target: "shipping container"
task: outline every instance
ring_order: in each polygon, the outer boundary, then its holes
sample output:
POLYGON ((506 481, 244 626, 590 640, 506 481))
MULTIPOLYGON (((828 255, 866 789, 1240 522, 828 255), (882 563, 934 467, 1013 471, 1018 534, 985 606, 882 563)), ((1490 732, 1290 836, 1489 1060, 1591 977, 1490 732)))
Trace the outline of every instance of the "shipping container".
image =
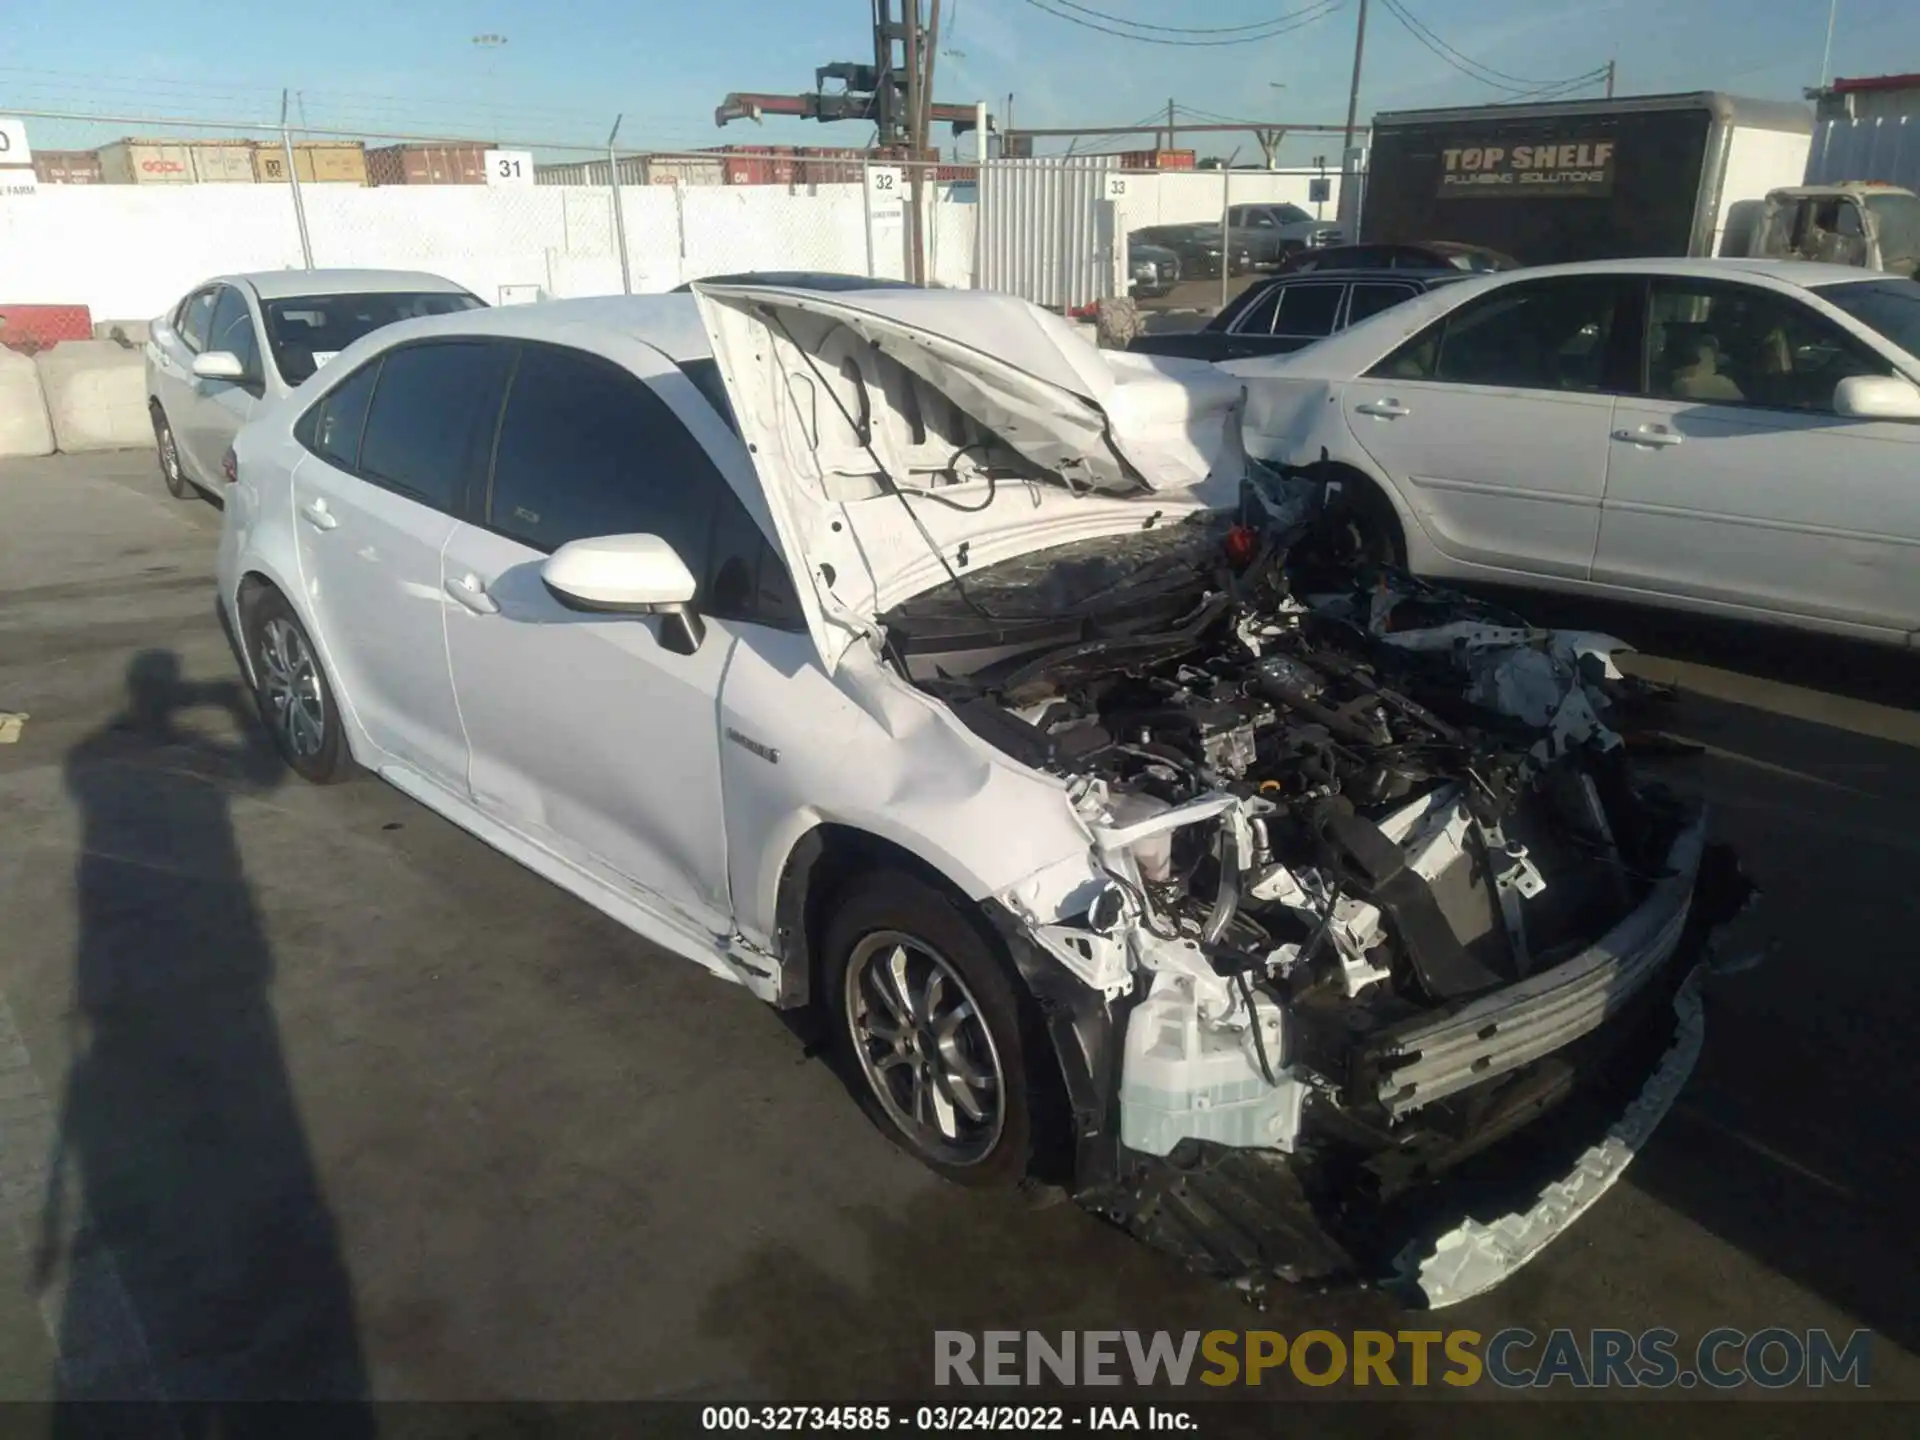
POLYGON ((217 142, 193 141, 186 146, 192 161, 193 179, 199 183, 255 183, 254 141, 217 142))
MULTIPOLYGON (((294 145, 295 172, 302 183, 341 183, 364 185, 368 184, 365 146, 359 142, 301 142, 294 145)), ((286 183, 285 146, 270 142, 261 142, 253 152, 255 177, 262 183, 286 183)))
POLYGON ((102 177, 100 157, 95 150, 40 150, 35 153, 33 167, 40 182, 44 184, 99 184, 102 177))
MULTIPOLYGON (((645 157, 643 172, 644 183, 652 185, 680 185, 713 186, 727 183, 723 163, 719 158, 686 156, 645 157)), ((622 161, 622 183, 629 183, 625 168, 627 162, 622 161)))
POLYGON ((861 183, 869 152, 861 149, 842 147, 803 147, 798 151, 797 178, 804 185, 861 183))
POLYGON ((730 185, 791 184, 796 182, 798 170, 792 147, 758 146, 735 146, 715 147, 714 152, 722 156, 726 183, 730 185))
POLYGON ((1197 168, 1197 152, 1191 150, 1153 149, 1122 152, 1117 157, 1121 168, 1125 170, 1156 170, 1189 171, 1197 168))
POLYGON ((421 184, 485 184, 485 152, 498 146, 479 141, 443 145, 407 143, 365 150, 365 161, 370 183, 374 185, 421 184))
POLYGON ((189 147, 183 143, 125 139, 102 146, 97 152, 103 184, 191 184, 194 178, 193 161, 189 147))

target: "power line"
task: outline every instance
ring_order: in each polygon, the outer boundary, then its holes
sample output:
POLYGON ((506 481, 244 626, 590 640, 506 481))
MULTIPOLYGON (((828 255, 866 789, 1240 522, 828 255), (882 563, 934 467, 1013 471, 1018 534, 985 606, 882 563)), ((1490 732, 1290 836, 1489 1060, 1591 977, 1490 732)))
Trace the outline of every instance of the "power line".
POLYGON ((1240 25, 1221 27, 1177 27, 1142 22, 1097 10, 1072 0, 1051 0, 1056 5, 1101 20, 1136 29, 1179 35, 1217 35, 1240 34, 1265 29, 1289 18, 1298 11, 1240 25))
POLYGON ((1605 66, 1558 80, 1529 79, 1502 72, 1473 59, 1449 44, 1411 13, 1400 0, 1380 0, 1385 7, 1409 34, 1425 48, 1457 71, 1489 87, 1504 91, 1517 98, 1539 99, 1593 82, 1605 74, 1605 66))
POLYGON ((1090 30, 1140 43, 1181 47, 1216 47, 1252 44, 1272 39, 1312 23, 1344 7, 1346 0, 1321 0, 1263 23, 1272 27, 1256 34, 1247 34, 1232 38, 1190 39, 1163 38, 1112 27, 1056 8, 1045 0, 1022 0, 1027 4, 1053 17, 1090 30))

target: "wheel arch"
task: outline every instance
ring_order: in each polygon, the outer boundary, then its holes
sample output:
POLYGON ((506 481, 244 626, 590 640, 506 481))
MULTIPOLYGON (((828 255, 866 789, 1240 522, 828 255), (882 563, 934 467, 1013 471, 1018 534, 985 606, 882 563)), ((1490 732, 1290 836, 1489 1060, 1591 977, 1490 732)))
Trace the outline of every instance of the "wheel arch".
POLYGON ((1076 1155, 1080 1115, 1105 1107, 1090 1101, 1072 1030, 1079 1021, 1059 992, 1076 991, 1106 1014, 1098 998, 1014 931, 1014 916, 987 896, 975 896, 934 862, 876 831, 845 822, 821 821, 798 838, 782 866, 776 902, 775 944, 782 961, 782 981, 776 1005, 802 1019, 796 1026, 815 1045, 823 1044, 831 1021, 822 1005, 825 955, 821 941, 834 898, 854 880, 877 869, 901 869, 961 902, 957 907, 1005 971, 1019 1005, 1028 1052, 1027 1069, 1034 1146, 1028 1177, 1048 1184, 1072 1184, 1085 1159, 1076 1155))
POLYGON ((1397 563, 1408 566, 1413 554, 1412 540, 1417 536, 1424 539, 1424 531, 1411 507, 1396 487, 1382 476, 1347 459, 1332 459, 1323 449, 1321 458, 1304 468, 1311 477, 1323 483, 1341 485, 1345 494, 1362 496, 1361 505, 1376 504, 1384 507, 1383 517, 1392 520, 1395 532, 1389 537, 1395 546, 1397 563))

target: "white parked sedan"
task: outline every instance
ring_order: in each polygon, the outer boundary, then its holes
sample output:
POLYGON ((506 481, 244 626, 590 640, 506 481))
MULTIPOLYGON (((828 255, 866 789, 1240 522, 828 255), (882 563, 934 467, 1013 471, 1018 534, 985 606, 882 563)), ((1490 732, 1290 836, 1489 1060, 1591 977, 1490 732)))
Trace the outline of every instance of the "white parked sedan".
POLYGON ((1544 636, 1414 584, 1394 603, 1337 565, 1314 567, 1299 498, 1258 488, 1240 451, 1240 389, 1206 364, 1099 353, 1060 319, 1005 295, 698 286, 694 294, 552 302, 400 323, 362 338, 239 434, 218 559, 218 598, 275 741, 299 774, 321 783, 363 766, 649 939, 784 1008, 811 1008, 862 1105, 891 1137, 945 1176, 974 1185, 1061 1178, 1081 1202, 1200 1267, 1260 1284, 1277 1275, 1379 1274, 1401 1247, 1368 1218, 1577 1094, 1600 1121, 1570 1191, 1514 1171, 1520 1214, 1413 1255, 1411 1279, 1435 1301, 1473 1293, 1530 1256, 1607 1185, 1683 1080, 1700 1043, 1692 975, 1739 885, 1694 804, 1632 780, 1575 639, 1544 636), (1334 1218, 1308 1201, 1326 1186, 1344 1197, 1334 1218))
POLYGON ((196 488, 217 494, 223 486, 222 460, 239 428, 259 406, 290 392, 347 345, 376 328, 400 320, 480 307, 485 303, 448 279, 422 272, 342 269, 334 270, 286 270, 226 276, 202 284, 151 325, 145 352, 148 397, 163 478, 174 497, 187 498, 196 488))
POLYGON ((1354 526, 1371 552, 1425 575, 1543 587, 1910 644, 1920 635, 1920 282, 1852 268, 1774 261, 1639 260, 1550 267, 1458 282, 1288 357, 1230 362, 1222 367, 1249 384, 1248 447, 1258 456, 1342 482, 1354 526))

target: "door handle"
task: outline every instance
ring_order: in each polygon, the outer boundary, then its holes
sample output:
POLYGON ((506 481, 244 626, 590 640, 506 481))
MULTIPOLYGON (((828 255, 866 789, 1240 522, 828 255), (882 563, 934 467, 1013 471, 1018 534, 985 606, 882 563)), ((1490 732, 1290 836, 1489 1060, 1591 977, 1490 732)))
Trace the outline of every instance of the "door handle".
POLYGON ((1663 426, 1644 425, 1632 430, 1624 428, 1614 431, 1615 440, 1656 448, 1676 446, 1683 443, 1684 437, 1663 426))
POLYGON ((316 499, 301 507, 301 515, 314 527, 323 531, 331 530, 337 526, 338 520, 329 510, 324 500, 316 499))
POLYGON ((486 593, 483 585, 476 576, 468 575, 462 578, 447 580, 443 587, 449 596, 474 613, 483 615, 497 613, 500 608, 499 603, 486 593))
POLYGON ((1358 413, 1375 417, 1392 419, 1407 416, 1411 411, 1395 399, 1388 398, 1380 400, 1363 402, 1354 407, 1358 413))

